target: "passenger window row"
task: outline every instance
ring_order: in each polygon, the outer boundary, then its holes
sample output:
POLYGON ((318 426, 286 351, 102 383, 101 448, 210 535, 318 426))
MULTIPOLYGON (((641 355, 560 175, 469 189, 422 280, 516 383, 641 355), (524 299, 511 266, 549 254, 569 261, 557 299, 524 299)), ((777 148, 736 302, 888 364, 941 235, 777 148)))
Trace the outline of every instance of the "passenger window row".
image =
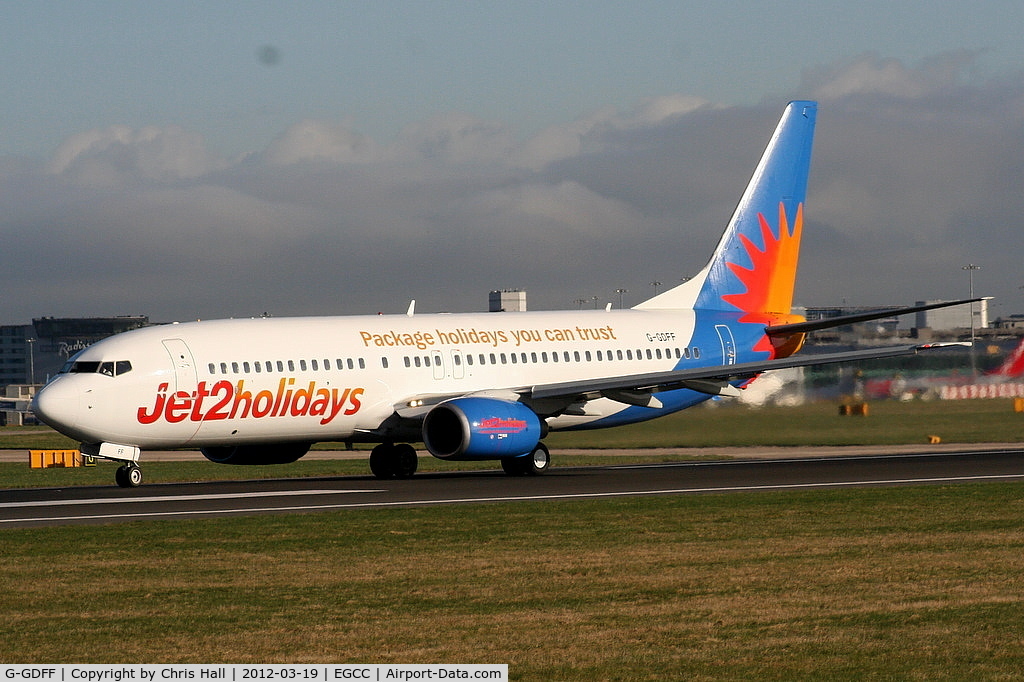
MULTIPOLYGON (((679 359, 699 359, 701 355, 700 348, 695 346, 684 348, 668 348, 615 350, 579 351, 526 352, 463 354, 457 353, 452 356, 453 363, 457 366, 489 365, 566 363, 592 362, 617 361, 679 359)), ((404 367, 429 367, 442 364, 441 357, 428 356, 404 356, 404 367)), ((387 368, 387 359, 383 357, 383 367, 387 368)))
MULTIPOLYGON (((540 364, 602 361, 681 359, 698 359, 702 356, 698 346, 684 348, 627 349, 623 350, 514 352, 505 353, 453 354, 453 361, 457 366, 524 364, 540 364)), ((209 374, 226 374, 272 373, 366 369, 365 358, 336 358, 333 362, 329 359, 224 362, 208 364, 209 374)), ((112 377, 126 374, 133 369, 130 361, 77 361, 67 363, 60 373, 97 373, 112 377)), ((442 364, 441 357, 423 356, 404 356, 404 367, 429 367, 442 364)), ((388 358, 382 356, 381 361, 383 369, 388 369, 388 358)))
POLYGON ((225 374, 273 373, 318 371, 365 369, 366 365, 364 358, 336 358, 333 362, 329 359, 295 360, 257 361, 253 362, 239 361, 212 363, 208 363, 208 370, 210 374, 225 374))

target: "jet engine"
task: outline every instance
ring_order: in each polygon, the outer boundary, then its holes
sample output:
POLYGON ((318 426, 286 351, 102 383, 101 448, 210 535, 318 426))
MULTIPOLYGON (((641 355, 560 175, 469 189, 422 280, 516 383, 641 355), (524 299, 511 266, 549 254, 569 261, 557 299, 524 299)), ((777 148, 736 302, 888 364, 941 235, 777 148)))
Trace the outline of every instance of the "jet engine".
POLYGON ((306 454, 310 447, 311 443, 273 443, 267 444, 209 447, 201 448, 201 452, 208 460, 222 464, 245 465, 264 465, 293 463, 306 454))
POLYGON ((521 403, 482 397, 465 397, 446 401, 433 408, 425 417, 422 429, 423 440, 429 452, 438 459, 453 460, 497 459, 523 456, 533 451, 545 433, 545 426, 536 413, 521 403))

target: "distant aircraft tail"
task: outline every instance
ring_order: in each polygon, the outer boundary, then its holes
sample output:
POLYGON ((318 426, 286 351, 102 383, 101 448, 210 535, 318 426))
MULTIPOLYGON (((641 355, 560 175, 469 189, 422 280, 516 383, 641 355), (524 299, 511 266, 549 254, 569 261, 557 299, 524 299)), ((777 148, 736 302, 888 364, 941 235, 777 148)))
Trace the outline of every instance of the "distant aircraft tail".
POLYGON ((803 209, 809 172, 817 103, 812 101, 794 101, 788 105, 709 263, 691 280, 637 305, 637 309, 679 309, 690 308, 745 312, 761 320, 782 323, 795 319, 790 316, 803 222, 803 209))
POLYGON ((1019 343, 1000 366, 992 372, 990 376, 1009 378, 1015 378, 1024 374, 1024 339, 1019 343))

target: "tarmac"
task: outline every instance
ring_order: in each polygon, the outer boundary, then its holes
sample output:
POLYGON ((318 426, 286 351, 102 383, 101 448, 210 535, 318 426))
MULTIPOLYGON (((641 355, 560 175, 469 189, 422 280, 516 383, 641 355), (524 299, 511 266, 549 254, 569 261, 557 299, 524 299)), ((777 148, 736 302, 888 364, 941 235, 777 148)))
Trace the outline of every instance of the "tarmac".
MULTIPOLYGON (((1024 443, 944 443, 936 444, 919 444, 809 447, 734 447, 602 449, 555 449, 552 453, 555 462, 559 456, 581 455, 586 456, 652 457, 657 458, 669 456, 699 459, 789 459, 823 457, 863 456, 897 454, 973 452, 999 450, 1019 450, 1024 455, 1024 443)), ((178 450, 174 451, 146 451, 142 453, 141 461, 206 461, 198 450, 178 450)), ((302 459, 311 460, 369 459, 369 450, 312 450, 302 459)), ((29 449, 0 450, 0 463, 29 463, 29 449)), ((430 457, 429 453, 421 450, 418 454, 422 457, 430 457)))

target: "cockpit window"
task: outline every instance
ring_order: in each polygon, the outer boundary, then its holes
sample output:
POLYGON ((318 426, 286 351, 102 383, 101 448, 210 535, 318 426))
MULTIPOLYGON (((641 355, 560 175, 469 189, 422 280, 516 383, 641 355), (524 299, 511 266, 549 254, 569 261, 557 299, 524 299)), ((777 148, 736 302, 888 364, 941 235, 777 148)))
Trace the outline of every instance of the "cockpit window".
POLYGON ((66 364, 61 373, 97 373, 112 377, 122 375, 131 371, 132 366, 130 361, 107 361, 103 362, 95 361, 73 361, 66 364))
POLYGON ((72 363, 69 368, 69 373, 95 373, 99 371, 101 362, 91 361, 77 361, 72 363))

